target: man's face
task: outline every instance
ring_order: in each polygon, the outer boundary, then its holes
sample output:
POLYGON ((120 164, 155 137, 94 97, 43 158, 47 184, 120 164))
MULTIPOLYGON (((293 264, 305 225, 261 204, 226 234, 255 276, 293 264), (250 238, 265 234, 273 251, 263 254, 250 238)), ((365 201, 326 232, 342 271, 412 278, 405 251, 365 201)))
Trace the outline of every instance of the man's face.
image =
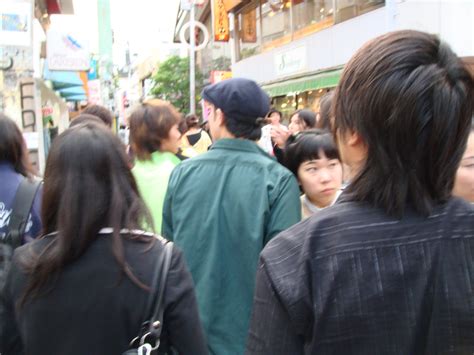
POLYGON ((474 204, 474 133, 471 133, 468 140, 467 146, 456 175, 455 183, 453 191, 453 195, 461 197, 470 202, 474 204))

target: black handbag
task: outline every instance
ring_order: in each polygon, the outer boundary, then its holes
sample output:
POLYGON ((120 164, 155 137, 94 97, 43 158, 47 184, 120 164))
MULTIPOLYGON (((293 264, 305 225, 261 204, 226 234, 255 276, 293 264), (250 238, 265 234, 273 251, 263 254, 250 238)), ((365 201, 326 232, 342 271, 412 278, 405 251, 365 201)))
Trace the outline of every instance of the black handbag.
POLYGON ((163 298, 166 281, 170 265, 173 245, 172 242, 166 241, 164 245, 163 251, 157 261, 154 273, 151 293, 148 302, 146 315, 153 311, 151 318, 143 322, 139 334, 130 343, 130 348, 121 355, 149 355, 156 351, 160 345, 160 338, 163 326, 163 315, 164 311, 163 302, 163 298))

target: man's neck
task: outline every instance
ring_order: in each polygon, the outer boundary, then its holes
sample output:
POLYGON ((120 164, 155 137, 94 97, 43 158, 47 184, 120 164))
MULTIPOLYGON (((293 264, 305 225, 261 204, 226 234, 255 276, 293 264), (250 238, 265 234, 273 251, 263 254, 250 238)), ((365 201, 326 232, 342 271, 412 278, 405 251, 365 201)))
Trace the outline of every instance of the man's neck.
POLYGON ((218 137, 215 137, 215 140, 225 139, 226 138, 233 139, 237 138, 234 135, 225 128, 223 127, 221 127, 218 137))

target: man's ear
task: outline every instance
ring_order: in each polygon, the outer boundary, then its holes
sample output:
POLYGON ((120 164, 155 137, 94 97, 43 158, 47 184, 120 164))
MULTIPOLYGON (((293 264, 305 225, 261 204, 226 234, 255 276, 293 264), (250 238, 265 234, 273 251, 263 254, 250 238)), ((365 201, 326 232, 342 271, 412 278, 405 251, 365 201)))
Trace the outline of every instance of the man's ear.
POLYGON ((346 137, 345 137, 347 145, 353 149, 361 159, 365 159, 366 158, 368 153, 368 149, 367 145, 360 134, 354 131, 351 130, 346 133, 346 137))
POLYGON ((220 109, 218 107, 215 111, 215 116, 216 124, 219 126, 224 126, 225 124, 225 115, 223 111, 220 109))
POLYGON ((346 133, 346 142, 349 146, 356 147, 362 145, 364 145, 365 147, 365 142, 363 141, 361 137, 358 133, 351 130, 350 131, 346 133))

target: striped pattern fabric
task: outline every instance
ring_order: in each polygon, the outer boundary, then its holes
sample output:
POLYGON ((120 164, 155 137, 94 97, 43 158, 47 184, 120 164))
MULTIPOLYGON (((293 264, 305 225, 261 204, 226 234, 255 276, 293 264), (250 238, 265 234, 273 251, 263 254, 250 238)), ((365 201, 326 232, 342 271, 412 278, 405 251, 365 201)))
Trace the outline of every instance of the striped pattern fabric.
POLYGON ((425 218, 408 209, 403 219, 390 218, 381 210, 360 202, 353 202, 344 193, 337 204, 324 210, 282 233, 271 241, 261 254, 252 316, 246 354, 474 354, 474 206, 455 198, 436 208, 430 217, 425 218))

